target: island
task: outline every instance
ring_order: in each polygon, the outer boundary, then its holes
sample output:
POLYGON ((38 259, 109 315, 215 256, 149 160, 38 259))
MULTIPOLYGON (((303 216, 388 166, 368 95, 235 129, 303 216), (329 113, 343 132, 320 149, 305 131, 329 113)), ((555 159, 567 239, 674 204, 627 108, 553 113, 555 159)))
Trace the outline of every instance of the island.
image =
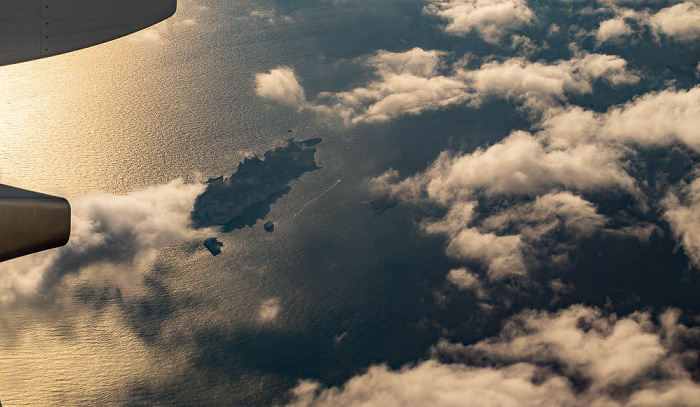
POLYGON ((215 238, 210 238, 205 240, 203 244, 210 252, 213 256, 217 256, 217 255, 221 254, 221 248, 223 245, 223 243, 219 241, 215 238))
POLYGON ((247 158, 239 164, 235 172, 228 179, 222 176, 208 180, 206 190, 196 198, 190 217, 195 228, 218 227, 225 233, 248 226, 253 227, 257 221, 265 218, 269 212, 271 205, 291 190, 290 183, 305 173, 320 168, 315 160, 316 147, 323 139, 315 138, 303 141, 287 140, 286 145, 269 150, 261 158, 257 157, 247 158))

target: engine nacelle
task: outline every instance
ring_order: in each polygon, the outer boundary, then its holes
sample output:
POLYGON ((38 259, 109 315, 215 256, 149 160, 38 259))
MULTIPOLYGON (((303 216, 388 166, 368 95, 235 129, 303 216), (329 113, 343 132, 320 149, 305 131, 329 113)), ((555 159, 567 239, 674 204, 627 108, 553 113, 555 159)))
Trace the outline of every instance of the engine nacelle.
POLYGON ((33 253, 65 245, 69 241, 71 226, 71 209, 68 201, 62 198, 29 191, 0 184, 0 262, 33 253))

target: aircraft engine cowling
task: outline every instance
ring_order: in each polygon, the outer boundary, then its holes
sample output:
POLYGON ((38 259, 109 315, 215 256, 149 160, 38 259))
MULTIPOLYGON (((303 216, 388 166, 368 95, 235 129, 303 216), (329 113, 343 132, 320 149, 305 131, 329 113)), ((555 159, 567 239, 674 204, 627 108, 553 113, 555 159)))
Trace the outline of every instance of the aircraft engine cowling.
POLYGON ((69 240, 71 228, 71 209, 68 201, 62 198, 12 187, 5 185, 0 185, 0 262, 33 253, 65 245, 69 240))

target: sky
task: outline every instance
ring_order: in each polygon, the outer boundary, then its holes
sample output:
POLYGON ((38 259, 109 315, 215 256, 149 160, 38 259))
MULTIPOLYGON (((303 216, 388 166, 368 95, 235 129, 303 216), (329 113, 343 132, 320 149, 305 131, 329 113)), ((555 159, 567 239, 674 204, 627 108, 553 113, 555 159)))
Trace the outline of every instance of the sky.
POLYGON ((69 196, 73 210, 72 238, 66 247, 0 264, 0 401, 5 405, 262 405, 315 406, 699 406, 700 390, 700 3, 696 0, 377 0, 328 0, 241 2, 183 0, 174 19, 113 43, 72 54, 0 69, 0 135, 9 141, 0 154, 1 181, 69 196), (212 196, 215 184, 231 189, 206 202, 207 215, 218 219, 204 224, 192 211, 212 196), (222 254, 214 258, 201 244, 212 236, 223 242, 222 254), (39 143, 43 159, 29 158, 39 143), (267 220, 276 223, 273 233, 262 228, 267 220))

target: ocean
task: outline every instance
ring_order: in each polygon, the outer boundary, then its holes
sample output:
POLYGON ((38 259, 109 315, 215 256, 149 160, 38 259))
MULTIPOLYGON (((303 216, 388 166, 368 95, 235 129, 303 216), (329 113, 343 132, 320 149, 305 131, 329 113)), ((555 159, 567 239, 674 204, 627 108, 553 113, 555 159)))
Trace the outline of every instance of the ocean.
POLYGON ((361 63, 349 68, 340 64, 385 48, 404 50, 417 34, 413 29, 421 2, 351 2, 344 4, 310 1, 287 4, 244 1, 186 1, 173 19, 135 35, 79 52, 0 69, 0 179, 3 183, 77 199, 95 190, 120 195, 180 178, 192 183, 232 173, 241 160, 282 144, 288 138, 323 138, 316 157, 321 168, 291 183, 291 192, 273 205, 267 218, 276 222, 275 233, 266 233, 260 224, 222 235, 223 255, 214 258, 193 240, 169 246, 138 271, 136 281, 118 282, 128 287, 120 298, 113 278, 102 281, 105 266, 98 264, 66 278, 57 304, 3 308, 0 338, 0 399, 4 406, 37 405, 258 405, 278 402, 301 378, 337 385, 371 364, 387 362, 395 366, 424 357, 439 335, 426 317, 435 306, 431 289, 444 278, 446 263, 439 240, 422 237, 400 206, 380 216, 367 203, 377 197, 367 181, 392 167, 415 172, 436 156, 450 136, 449 129, 418 145, 426 125, 416 120, 395 128, 390 125, 351 127, 263 100, 255 94, 254 75, 279 66, 293 66, 308 94, 357 85, 372 75, 361 63), (272 298, 280 314, 271 323, 259 323, 258 308, 272 298))

